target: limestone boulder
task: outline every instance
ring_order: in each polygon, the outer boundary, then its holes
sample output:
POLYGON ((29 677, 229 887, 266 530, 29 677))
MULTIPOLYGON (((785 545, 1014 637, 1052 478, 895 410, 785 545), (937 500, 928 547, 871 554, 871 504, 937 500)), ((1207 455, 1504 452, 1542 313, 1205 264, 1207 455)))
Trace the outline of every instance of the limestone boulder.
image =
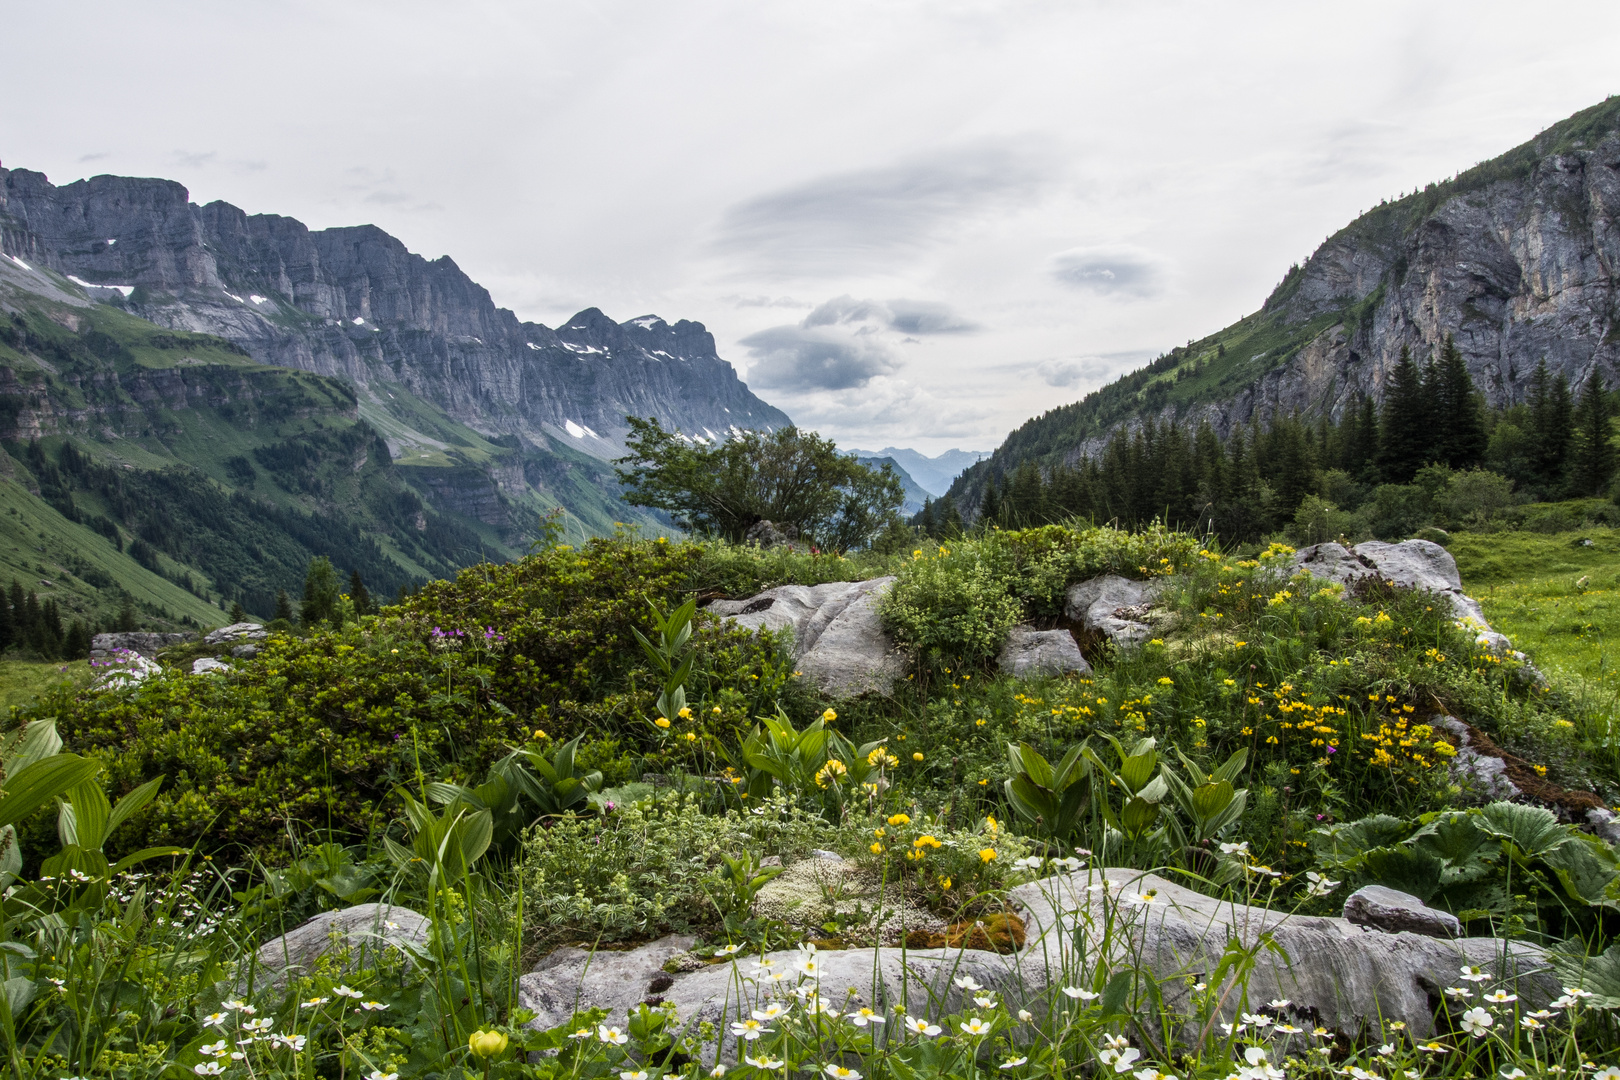
POLYGON ((194 660, 191 667, 191 674, 196 675, 208 674, 215 672, 227 672, 231 669, 229 665, 213 657, 202 657, 194 660))
POLYGON ((881 880, 858 864, 844 860, 833 853, 818 853, 832 856, 801 859, 762 887, 755 899, 753 911, 757 916, 783 922, 817 937, 828 922, 839 922, 852 937, 874 943, 897 944, 910 932, 943 933, 947 928, 944 920, 900 897, 892 885, 886 895, 881 880))
POLYGON ((1416 896, 1379 885, 1368 885, 1351 894, 1344 904, 1343 915, 1346 920, 1357 925, 1394 933, 1409 932, 1431 937, 1451 939, 1461 936, 1461 922, 1451 913, 1429 907, 1416 896))
POLYGON ((857 582, 840 582, 811 586, 780 586, 744 600, 713 601, 705 610, 750 630, 789 631, 793 639, 797 666, 803 677, 823 693, 835 699, 850 698, 868 692, 889 693, 896 682, 904 677, 908 661, 883 629, 877 606, 896 578, 888 576, 857 582))
POLYGON ((190 632, 168 633, 146 632, 114 632, 94 635, 91 642, 90 659, 111 659, 126 653, 134 653, 149 659, 153 658, 163 649, 195 639, 196 635, 190 632))
POLYGON ((162 672, 161 666, 154 661, 140 654, 116 648, 105 658, 91 658, 90 665, 103 671, 92 685, 93 690, 115 690, 134 686, 162 672))
POLYGON ((268 636, 268 631, 258 624, 250 622, 240 622, 216 629, 207 634, 202 640, 205 645, 239 644, 250 641, 262 640, 268 636))
POLYGON ((1085 629, 1098 631, 1121 647, 1135 645, 1152 637, 1152 627, 1143 620, 1162 589, 1162 581, 1135 581, 1115 575, 1106 575, 1072 586, 1066 594, 1065 615, 1069 621, 1082 625, 1085 629))
MULTIPOLYGON (((251 976, 253 987, 283 987, 294 978, 311 973, 318 958, 336 950, 347 950, 345 970, 375 963, 378 953, 391 950, 406 951, 428 945, 432 922, 414 910, 403 907, 369 903, 319 914, 293 930, 261 945, 256 952, 256 970, 251 976)), ((239 971, 239 984, 245 986, 250 978, 248 970, 239 971)))
POLYGON ((1029 678, 1046 675, 1061 675, 1071 673, 1089 673, 1092 669, 1081 653, 1073 635, 1067 630, 1038 630, 1028 626, 1016 626, 1009 633, 1008 638, 998 657, 998 666, 1000 670, 1017 678, 1029 678))

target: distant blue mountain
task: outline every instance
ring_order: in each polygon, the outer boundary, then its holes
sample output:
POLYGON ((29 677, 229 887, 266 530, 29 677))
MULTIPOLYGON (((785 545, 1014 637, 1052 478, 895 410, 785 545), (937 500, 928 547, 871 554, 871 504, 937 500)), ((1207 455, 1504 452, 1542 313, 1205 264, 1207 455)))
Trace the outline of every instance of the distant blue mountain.
POLYGON ((990 456, 990 451, 968 451, 952 449, 934 457, 929 457, 915 450, 889 447, 878 451, 853 450, 847 451, 863 460, 889 458, 929 495, 937 497, 944 494, 958 475, 971 465, 990 456))

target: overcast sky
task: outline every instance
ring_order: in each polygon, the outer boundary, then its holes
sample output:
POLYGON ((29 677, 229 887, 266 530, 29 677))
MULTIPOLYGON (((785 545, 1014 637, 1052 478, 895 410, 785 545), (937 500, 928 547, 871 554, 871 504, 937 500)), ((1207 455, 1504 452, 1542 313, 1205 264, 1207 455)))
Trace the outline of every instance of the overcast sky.
POLYGON ((847 446, 990 449, 1027 417, 1072 400, 1156 354, 1254 311, 1287 269, 1361 210, 1515 146, 1549 124, 1620 89, 1620 4, 1320 3, 763 2, 409 3, 0 3, 5 38, 0 163, 44 171, 58 184, 102 172, 176 178, 202 201, 294 216, 315 227, 375 222, 430 259, 448 253, 502 305, 549 326, 590 305, 621 321, 648 313, 703 321, 757 393, 847 446))

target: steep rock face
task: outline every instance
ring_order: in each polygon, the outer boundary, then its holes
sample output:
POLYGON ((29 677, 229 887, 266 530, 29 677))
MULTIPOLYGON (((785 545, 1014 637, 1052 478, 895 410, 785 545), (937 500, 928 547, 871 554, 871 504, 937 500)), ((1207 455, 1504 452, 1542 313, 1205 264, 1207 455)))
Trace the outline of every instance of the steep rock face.
POLYGON ((293 218, 248 214, 222 201, 196 207, 180 184, 165 180, 101 176, 57 187, 37 171, 0 169, 0 244, 6 253, 93 285, 118 285, 130 293, 123 306, 162 326, 215 334, 239 344, 260 361, 348 378, 368 392, 387 384, 400 384, 470 426, 490 434, 513 434, 542 447, 548 435, 600 458, 621 452, 625 415, 653 416, 692 435, 714 438, 732 429, 769 429, 789 424, 787 416, 754 396, 716 352, 713 338, 700 323, 646 316, 617 324, 593 307, 555 329, 518 321, 447 256, 429 262, 374 225, 312 231, 293 218))

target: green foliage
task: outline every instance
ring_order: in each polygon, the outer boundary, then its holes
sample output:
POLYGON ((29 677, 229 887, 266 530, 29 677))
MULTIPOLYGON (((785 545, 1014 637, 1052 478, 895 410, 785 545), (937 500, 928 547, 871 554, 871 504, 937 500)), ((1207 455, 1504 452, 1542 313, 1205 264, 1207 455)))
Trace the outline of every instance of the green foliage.
POLYGON ((838 452, 833 442, 792 427, 769 433, 747 432, 713 444, 665 431, 656 419, 627 418, 631 431, 618 475, 629 503, 674 512, 690 528, 740 543, 750 526, 763 520, 790 527, 831 551, 845 551, 866 545, 891 519, 905 497, 900 481, 889 464, 877 470, 838 452))

